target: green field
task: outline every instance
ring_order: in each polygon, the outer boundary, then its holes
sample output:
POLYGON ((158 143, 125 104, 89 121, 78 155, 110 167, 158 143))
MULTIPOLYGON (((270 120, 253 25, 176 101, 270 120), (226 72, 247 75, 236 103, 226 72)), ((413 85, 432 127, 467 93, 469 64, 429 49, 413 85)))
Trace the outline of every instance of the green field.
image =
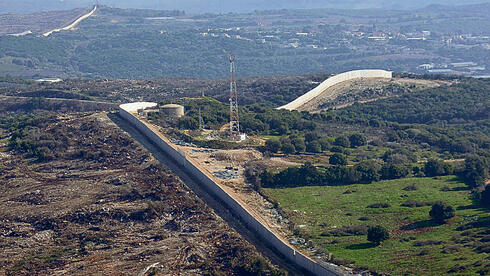
POLYGON ((469 196, 470 192, 464 183, 454 176, 433 178, 408 178, 396 180, 343 186, 322 186, 291 188, 263 189, 265 193, 280 206, 294 224, 300 235, 307 239, 311 239, 316 245, 325 251, 331 253, 338 259, 351 261, 354 266, 366 267, 372 270, 397 275, 439 275, 451 272, 454 275, 488 275, 490 269, 489 248, 490 234, 488 210, 475 207, 469 196), (349 226, 355 229, 370 225, 382 225, 390 231, 390 239, 377 247, 373 247, 367 240, 365 234, 353 235, 338 230, 343 226, 349 226), (429 211, 431 207, 428 203, 438 200, 446 201, 456 209, 456 216, 443 225, 437 224, 430 220, 429 211), (404 207, 400 205, 408 200, 425 202, 428 206, 418 207, 404 207), (366 208, 372 203, 387 203, 391 206, 387 208, 366 208), (418 190, 403 189, 414 184, 418 190))

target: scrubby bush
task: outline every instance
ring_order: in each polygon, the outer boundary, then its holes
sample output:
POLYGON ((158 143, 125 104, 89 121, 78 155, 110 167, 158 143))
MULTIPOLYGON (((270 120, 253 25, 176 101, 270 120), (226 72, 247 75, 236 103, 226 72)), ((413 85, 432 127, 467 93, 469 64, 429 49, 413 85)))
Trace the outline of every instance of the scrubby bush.
POLYGON ((434 245, 439 245, 443 243, 441 241, 431 240, 423 240, 421 241, 415 241, 413 244, 413 246, 417 246, 417 247, 421 246, 434 245))
POLYGON ((313 141, 306 144, 306 151, 309 152, 314 153, 318 153, 322 152, 322 148, 319 142, 317 141, 313 141))
POLYGON ((366 235, 368 230, 367 226, 361 225, 352 225, 348 226, 343 226, 339 228, 334 229, 329 232, 329 235, 336 236, 336 237, 345 236, 357 236, 366 235))
POLYGON ((331 156, 330 156, 329 160, 329 164, 334 165, 347 165, 347 161, 346 157, 342 154, 338 153, 336 153, 331 156))
POLYGON ((342 147, 348 147, 350 146, 350 142, 348 138, 344 136, 340 136, 336 138, 334 142, 334 145, 342 147))
POLYGON ((480 201, 481 205, 486 206, 490 206, 490 185, 487 185, 483 191, 481 193, 481 199, 480 201))
POLYGON ((389 208, 391 205, 387 203, 375 203, 368 205, 367 208, 389 208))
POLYGON ((444 162, 445 161, 434 159, 430 159, 424 166, 423 170, 426 176, 438 176, 451 174, 453 171, 453 169, 451 165, 444 162))
POLYGON ((357 133, 349 136, 349 138, 350 146, 356 148, 354 147, 362 146, 367 144, 367 139, 361 134, 357 133))
POLYGON ((401 204, 401 206, 406 207, 420 207, 433 205, 433 202, 424 201, 408 200, 401 204))
POLYGON ((409 174, 409 167, 405 165, 401 164, 385 164, 381 169, 380 173, 382 179, 397 179, 405 177, 409 174))
POLYGON ((485 181, 488 177, 488 172, 489 162, 485 158, 477 156, 469 156, 465 161, 465 168, 462 174, 465 181, 470 187, 477 187, 485 185, 485 181))
POLYGON ((455 216, 455 212, 454 208, 450 205, 444 202, 440 201, 438 201, 432 205, 432 207, 429 213, 430 217, 434 220, 438 222, 444 222, 444 220, 451 218, 455 216))
POLYGON ((371 161, 363 161, 358 164, 354 167, 357 172, 359 172, 361 182, 366 183, 370 183, 374 181, 378 181, 380 178, 379 170, 380 172, 379 166, 380 165, 375 162, 371 161))
POLYGON ((291 140, 291 142, 294 146, 297 152, 304 152, 306 149, 306 147, 304 139, 299 138, 295 138, 291 140))
POLYGON ((416 185, 412 184, 403 188, 404 191, 413 191, 418 190, 418 187, 416 185))
POLYGON ((367 232, 367 240, 375 244, 375 245, 379 245, 381 242, 389 239, 389 233, 387 229, 383 227, 378 225, 379 226, 374 226, 369 228, 367 232))
POLYGON ((330 147, 330 141, 326 138, 322 138, 317 141, 320 143, 322 151, 325 151, 329 149, 330 147))
POLYGON ((286 154, 294 154, 296 152, 296 148, 290 143, 285 143, 281 145, 281 151, 286 154))
POLYGON ((281 146, 281 144, 279 140, 277 139, 268 139, 265 144, 266 151, 267 150, 271 152, 276 153, 280 150, 281 146))

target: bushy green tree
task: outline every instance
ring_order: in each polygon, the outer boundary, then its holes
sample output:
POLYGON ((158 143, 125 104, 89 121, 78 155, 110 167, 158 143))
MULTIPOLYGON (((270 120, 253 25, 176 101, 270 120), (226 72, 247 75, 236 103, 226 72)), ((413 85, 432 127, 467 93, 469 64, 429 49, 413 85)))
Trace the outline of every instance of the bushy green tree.
POLYGON ((366 145, 367 141, 367 140, 363 135, 359 133, 356 133, 349 136, 350 147, 356 147, 366 145))
POLYGON ((350 142, 348 138, 345 136, 340 136, 336 138, 334 142, 334 145, 344 147, 348 147, 350 146, 350 142))
POLYGON ((476 187, 483 186, 485 183, 485 181, 488 177, 489 166, 488 162, 485 158, 478 156, 470 156, 465 159, 465 168, 463 172, 463 176, 468 186, 475 188, 476 187))
POLYGON ((303 152, 307 149, 306 148, 305 141, 303 139, 299 138, 295 138, 291 141, 295 148, 298 153, 303 152))
POLYGON ((286 154, 293 154, 297 151, 296 150, 293 144, 289 143, 283 143, 281 146, 281 151, 286 154))
POLYGON ((321 146, 319 142, 315 140, 315 141, 310 142, 306 144, 306 151, 309 152, 314 153, 318 153, 322 152, 322 150, 321 146))
POLYGON ((261 186, 266 187, 272 187, 274 184, 274 175, 270 172, 266 170, 264 170, 260 175, 260 180, 261 186))
POLYGON ((322 151, 327 151, 330 147, 330 141, 326 138, 324 137, 318 140, 319 144, 320 143, 322 151))
POLYGON ((271 151, 269 152, 277 153, 281 148, 281 144, 279 140, 277 139, 267 139, 265 145, 266 150, 271 151))
POLYGON ((178 123, 179 128, 184 129, 189 129, 193 130, 198 128, 199 126, 199 125, 198 121, 191 117, 185 116, 180 119, 178 123))
POLYGON ((438 201, 432 205, 432 207, 429 213, 430 217, 434 220, 438 222, 444 222, 444 220, 451 218, 455 216, 455 212, 454 208, 450 205, 444 202, 440 201, 438 201))
POLYGON ((305 140, 306 142, 310 142, 315 141, 319 139, 319 135, 315 132, 307 132, 305 135, 305 140))
POLYGON ((347 165, 347 161, 346 157, 342 154, 338 153, 336 153, 331 156, 330 156, 329 160, 329 164, 334 165, 347 165))
POLYGON ((365 161, 361 162, 355 166, 355 170, 359 172, 360 176, 360 180, 364 183, 370 183, 373 181, 377 181, 380 179, 379 168, 379 164, 376 163, 372 161, 365 161))
POLYGON ((481 199, 480 201, 481 205, 486 206, 490 206, 490 185, 487 185, 483 191, 481 193, 481 199))
POLYGON ((410 170, 408 166, 403 164, 384 164, 380 172, 382 180, 383 179, 397 179, 405 177, 409 174, 410 170))
POLYGON ((450 164, 446 164, 444 161, 435 159, 430 159, 424 166, 424 172, 426 176, 435 176, 446 175, 452 173, 452 167, 450 164))
POLYGON ((387 229, 383 227, 378 225, 378 226, 369 227, 368 229, 367 236, 367 240, 371 242, 376 245, 379 245, 381 242, 389 239, 389 233, 387 229))

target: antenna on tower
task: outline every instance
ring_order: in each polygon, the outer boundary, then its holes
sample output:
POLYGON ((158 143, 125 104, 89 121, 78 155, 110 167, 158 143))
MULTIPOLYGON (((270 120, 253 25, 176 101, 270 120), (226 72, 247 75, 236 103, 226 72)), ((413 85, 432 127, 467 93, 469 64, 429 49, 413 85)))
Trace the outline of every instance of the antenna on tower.
POLYGON ((230 140, 238 140, 240 135, 239 122, 238 100, 238 96, 236 86, 236 69, 234 61, 234 57, 231 52, 229 57, 230 63, 230 96, 229 100, 230 104, 230 140))

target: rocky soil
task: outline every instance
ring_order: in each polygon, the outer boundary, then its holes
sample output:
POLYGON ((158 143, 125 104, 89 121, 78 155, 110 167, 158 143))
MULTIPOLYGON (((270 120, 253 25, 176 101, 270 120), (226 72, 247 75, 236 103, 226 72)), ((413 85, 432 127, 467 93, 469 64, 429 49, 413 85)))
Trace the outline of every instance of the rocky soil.
POLYGON ((152 156, 110 121, 104 113, 87 114, 46 115, 33 126, 23 127, 23 119, 15 118, 17 128, 3 129, 4 134, 20 130, 23 134, 16 142, 29 141, 34 147, 43 148, 43 158, 36 158, 12 148, 5 139, 0 141, 0 246, 0 275, 166 275, 199 274, 223 275, 238 274, 274 274, 278 271, 250 245, 221 219, 175 176, 171 172, 154 160, 152 156))

